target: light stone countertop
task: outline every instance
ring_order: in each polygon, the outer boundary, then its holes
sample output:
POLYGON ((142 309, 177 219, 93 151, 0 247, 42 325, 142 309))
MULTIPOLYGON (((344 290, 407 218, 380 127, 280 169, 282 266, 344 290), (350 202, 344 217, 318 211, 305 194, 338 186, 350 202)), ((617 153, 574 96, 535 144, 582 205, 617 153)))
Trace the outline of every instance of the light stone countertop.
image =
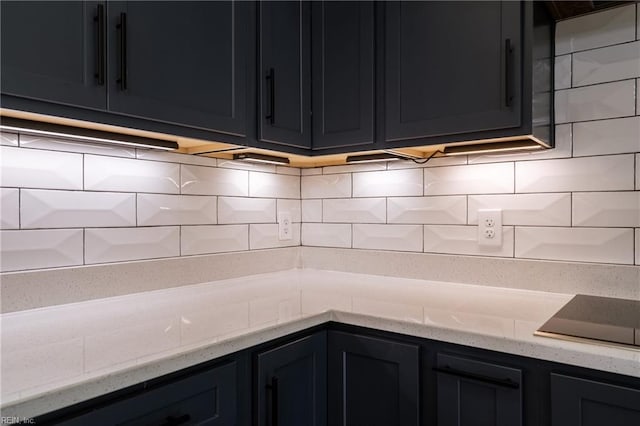
POLYGON ((2 416, 32 417, 259 344, 330 320, 448 342, 640 377, 640 351, 585 343, 570 342, 534 336, 533 332, 570 299, 573 295, 544 292, 307 269, 295 269, 135 294, 4 314, 0 317, 2 333, 0 388, 2 416))

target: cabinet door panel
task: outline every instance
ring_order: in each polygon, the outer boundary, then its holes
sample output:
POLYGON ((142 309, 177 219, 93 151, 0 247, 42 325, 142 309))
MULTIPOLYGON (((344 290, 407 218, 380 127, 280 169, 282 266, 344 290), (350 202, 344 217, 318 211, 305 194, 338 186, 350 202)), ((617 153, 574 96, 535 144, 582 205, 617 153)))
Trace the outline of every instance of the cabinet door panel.
POLYGON ((2 93, 65 104, 100 109, 106 109, 106 87, 97 78, 100 66, 98 56, 105 46, 98 46, 99 30, 104 27, 98 22, 98 7, 104 8, 104 3, 71 1, 61 2, 46 2, 2 1, 0 5, 1 25, 1 38, 0 56, 2 93))
POLYGON ((386 141, 390 141, 504 128, 520 126, 520 70, 521 46, 519 2, 482 2, 390 2, 386 3, 385 84, 386 141), (512 48, 510 57, 507 53, 507 40, 512 48), (507 102, 507 96, 513 97, 507 102))
POLYGON ((132 2, 109 3, 109 20, 110 48, 109 110, 135 116, 240 135, 245 135, 246 73, 248 54, 247 42, 250 32, 247 11, 250 3, 225 1, 215 2, 132 2), (123 16, 126 20, 124 27, 121 23, 123 16))

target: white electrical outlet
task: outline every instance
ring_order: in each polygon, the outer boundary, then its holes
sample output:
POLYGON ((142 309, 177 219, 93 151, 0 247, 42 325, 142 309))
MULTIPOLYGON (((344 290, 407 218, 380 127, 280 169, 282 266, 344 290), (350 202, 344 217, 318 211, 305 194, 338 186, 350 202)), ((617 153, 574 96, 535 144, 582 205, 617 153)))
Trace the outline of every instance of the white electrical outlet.
POLYGON ((502 209, 480 209, 478 212, 478 246, 497 247, 502 247, 502 209))
POLYGON ((279 214, 278 221, 278 228, 279 240, 289 240, 293 239, 292 232, 291 213, 287 211, 284 211, 279 214))

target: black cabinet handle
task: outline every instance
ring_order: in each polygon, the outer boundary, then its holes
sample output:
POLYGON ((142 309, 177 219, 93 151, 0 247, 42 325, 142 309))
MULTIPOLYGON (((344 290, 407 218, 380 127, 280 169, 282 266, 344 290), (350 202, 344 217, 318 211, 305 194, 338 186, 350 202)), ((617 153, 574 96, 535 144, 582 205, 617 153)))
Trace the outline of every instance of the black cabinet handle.
POLYGON ((275 98, 275 80, 274 69, 270 68, 265 78, 269 84, 269 104, 268 102, 269 107, 268 112, 265 116, 265 119, 269 120, 270 124, 273 125, 274 123, 275 98))
POLYGON ((105 81, 104 71, 105 67, 105 26, 104 5, 97 5, 97 13, 94 19, 96 32, 95 43, 96 41, 95 58, 95 72, 94 76, 98 85, 104 85, 105 81))
POLYGON ((120 14, 120 20, 116 27, 119 31, 120 62, 120 75, 116 82, 120 84, 120 90, 124 91, 127 90, 127 34, 126 13, 122 12, 120 14))
POLYGON ((184 424, 190 421, 192 417, 188 414, 186 414, 179 417, 170 416, 166 417, 165 422, 160 425, 161 426, 176 426, 184 424))
POLYGON ((505 75, 504 79, 505 87, 505 103, 506 107, 511 107, 513 102, 513 95, 512 91, 513 87, 513 49, 510 39, 505 39, 505 75))
POLYGON ((271 426, 278 426, 278 378, 274 376, 271 380, 271 383, 266 385, 266 388, 271 391, 271 426))
POLYGON ((509 379, 498 379, 491 377, 483 375, 468 372, 460 370, 454 369, 448 366, 443 367, 434 367, 433 370, 439 373, 441 373, 455 376, 470 379, 487 383, 502 387, 505 387, 513 389, 518 389, 520 386, 520 384, 509 379))

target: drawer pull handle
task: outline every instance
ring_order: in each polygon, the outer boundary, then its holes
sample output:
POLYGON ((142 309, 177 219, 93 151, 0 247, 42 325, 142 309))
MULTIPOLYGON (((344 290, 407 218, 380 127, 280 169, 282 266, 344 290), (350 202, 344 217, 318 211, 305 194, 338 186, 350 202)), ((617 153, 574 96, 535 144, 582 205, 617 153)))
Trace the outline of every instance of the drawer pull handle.
POLYGON ((455 369, 448 366, 443 367, 434 367, 433 370, 439 373, 470 379, 487 383, 502 387, 505 387, 513 389, 518 389, 520 386, 520 384, 509 379, 498 379, 491 377, 483 375, 471 373, 455 369))
POLYGON ((271 380, 271 384, 266 385, 266 389, 271 391, 271 426, 278 426, 278 378, 274 376, 271 380))
POLYGON ((184 424, 190 421, 192 417, 188 414, 186 414, 178 417, 170 416, 166 417, 165 422, 160 426, 176 426, 184 424))

